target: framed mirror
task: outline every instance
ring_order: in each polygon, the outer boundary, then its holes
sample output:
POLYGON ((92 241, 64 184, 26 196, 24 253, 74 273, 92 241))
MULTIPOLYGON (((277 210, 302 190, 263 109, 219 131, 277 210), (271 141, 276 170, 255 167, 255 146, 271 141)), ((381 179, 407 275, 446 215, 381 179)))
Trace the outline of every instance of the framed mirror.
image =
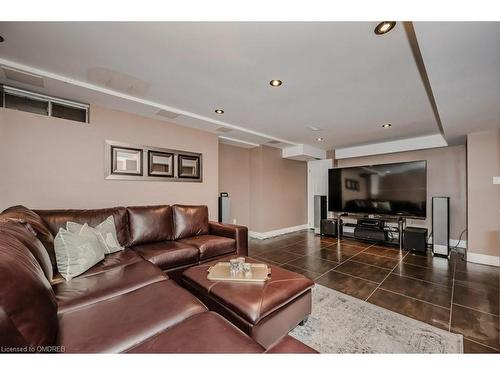
POLYGON ((149 150, 148 153, 148 176, 170 177, 174 177, 174 154, 170 153, 157 151, 153 151, 149 150))
POLYGON ((142 150, 133 148, 115 146, 111 146, 111 173, 117 175, 143 176, 143 171, 142 167, 143 163, 142 156, 142 150))
POLYGON ((178 178, 195 179, 200 179, 200 157, 192 155, 178 154, 178 178))

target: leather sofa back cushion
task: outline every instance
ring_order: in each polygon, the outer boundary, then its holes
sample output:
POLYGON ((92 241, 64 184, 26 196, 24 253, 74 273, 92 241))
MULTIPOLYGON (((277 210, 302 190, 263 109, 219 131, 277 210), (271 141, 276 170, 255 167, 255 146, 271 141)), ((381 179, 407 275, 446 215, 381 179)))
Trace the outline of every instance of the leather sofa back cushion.
POLYGON ((10 207, 3 211, 0 218, 6 218, 19 219, 28 223, 35 232, 38 238, 46 249, 53 267, 54 269, 56 265, 55 255, 53 249, 53 242, 56 231, 52 233, 43 220, 37 213, 23 206, 19 205, 10 207))
POLYGON ((203 206, 176 205, 172 206, 174 227, 174 238, 175 240, 209 233, 208 214, 208 206, 203 206))
MULTIPOLYGON (((125 207, 113 207, 115 208, 93 209, 72 209, 50 210, 37 210, 35 211, 43 220, 51 232, 53 236, 56 236, 60 228, 66 228, 66 223, 69 221, 81 224, 87 223, 90 227, 95 227, 105 220, 108 216, 113 216, 115 226, 118 240, 121 246, 127 246, 128 242, 128 226, 127 211, 125 207)), ((53 251, 53 241, 52 239, 51 247, 48 251, 53 251)))
POLYGON ((20 219, 10 219, 4 222, 0 218, 0 235, 3 233, 16 238, 29 250, 38 262, 48 280, 52 280, 53 276, 53 267, 49 255, 47 251, 41 242, 33 232, 33 230, 31 226, 20 219))
POLYGON ((171 207, 166 205, 159 205, 155 206, 145 206, 127 207, 129 218, 129 230, 130 238, 129 245, 132 246, 148 243, 170 240, 173 238, 172 211, 171 207))
POLYGON ((53 345, 56 341, 58 329, 57 305, 55 296, 50 284, 35 258, 22 242, 10 235, 1 232, 0 237, 0 305, 3 311, 0 324, 0 341, 19 343, 22 336, 26 344, 34 346, 43 345, 53 345))

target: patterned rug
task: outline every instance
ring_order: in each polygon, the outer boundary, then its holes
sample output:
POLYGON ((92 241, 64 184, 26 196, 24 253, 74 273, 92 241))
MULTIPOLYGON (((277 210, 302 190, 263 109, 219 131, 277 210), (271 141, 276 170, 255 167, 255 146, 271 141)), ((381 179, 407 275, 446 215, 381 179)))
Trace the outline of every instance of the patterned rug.
POLYGON ((326 287, 316 284, 313 290, 313 309, 308 321, 304 326, 298 326, 289 334, 322 353, 463 353, 463 339, 462 335, 452 333, 349 296, 326 287))

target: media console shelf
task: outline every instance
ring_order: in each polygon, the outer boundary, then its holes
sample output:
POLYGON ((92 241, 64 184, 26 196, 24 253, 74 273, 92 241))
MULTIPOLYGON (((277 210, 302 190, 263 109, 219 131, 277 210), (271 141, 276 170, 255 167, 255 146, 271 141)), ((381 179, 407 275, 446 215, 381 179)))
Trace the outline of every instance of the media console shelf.
POLYGON ((365 215, 357 215, 341 213, 334 216, 337 223, 337 235, 340 240, 343 237, 356 239, 369 242, 379 243, 384 245, 395 246, 402 250, 403 246, 403 232, 406 226, 406 217, 369 217, 365 215), (360 226, 359 221, 370 222, 383 221, 383 226, 360 226), (360 231, 368 235, 361 237, 355 236, 354 232, 360 231), (356 221, 356 224, 349 222, 343 222, 347 219, 352 219, 356 221), (354 230, 345 230, 348 228, 354 228, 354 230), (380 234, 383 238, 379 238, 380 234))

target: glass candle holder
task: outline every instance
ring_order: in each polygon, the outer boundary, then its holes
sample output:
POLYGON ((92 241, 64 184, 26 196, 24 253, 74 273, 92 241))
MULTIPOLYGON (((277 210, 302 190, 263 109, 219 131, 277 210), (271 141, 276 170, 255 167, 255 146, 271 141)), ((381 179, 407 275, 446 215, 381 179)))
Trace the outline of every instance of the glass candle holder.
POLYGON ((242 265, 242 269, 244 274, 246 277, 250 277, 252 274, 252 268, 250 263, 243 263, 242 265))
POLYGON ((230 273, 234 275, 235 274, 237 274, 240 270, 240 261, 237 259, 231 259, 229 260, 230 266, 230 273))

